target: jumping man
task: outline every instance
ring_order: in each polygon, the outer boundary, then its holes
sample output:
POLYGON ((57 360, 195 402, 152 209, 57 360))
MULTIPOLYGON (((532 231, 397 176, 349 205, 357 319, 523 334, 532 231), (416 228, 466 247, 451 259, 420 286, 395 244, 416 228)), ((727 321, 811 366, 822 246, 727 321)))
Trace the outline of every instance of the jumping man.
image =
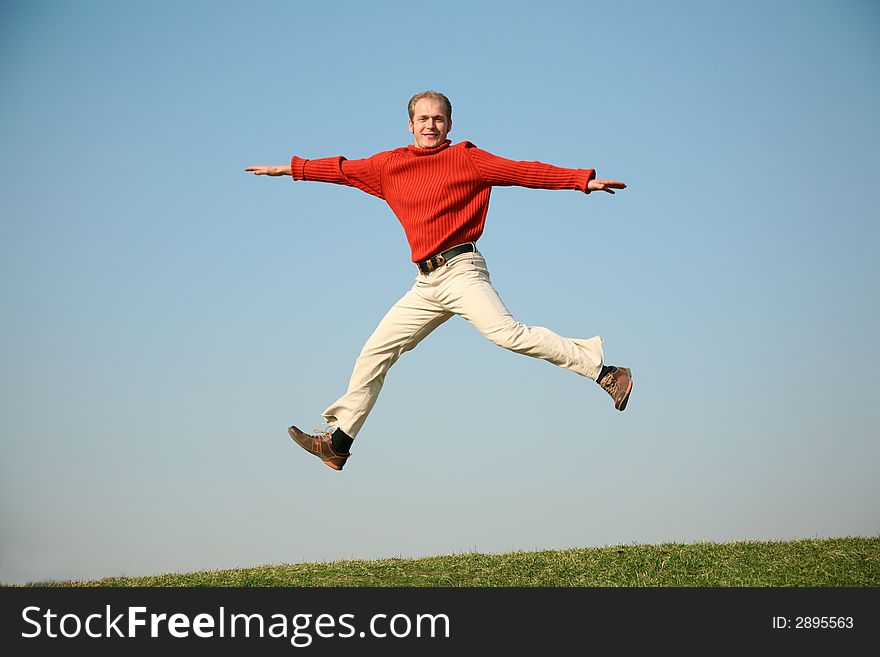
POLYGON ((630 369, 604 364, 601 337, 565 338, 546 328, 523 325, 512 317, 492 285, 486 263, 475 244, 483 232, 492 187, 512 185, 540 189, 614 192, 627 186, 621 181, 597 180, 594 169, 566 169, 539 162, 519 162, 498 157, 466 141, 453 144, 446 138, 452 127, 452 106, 445 94, 427 90, 412 97, 408 104, 409 128, 415 143, 358 160, 337 157, 308 160, 293 155, 289 165, 259 165, 245 168, 256 175, 291 176, 293 180, 319 181, 355 187, 386 201, 404 229, 419 274, 412 288, 389 310, 365 344, 355 364, 346 393, 322 412, 329 429, 312 436, 291 425, 287 432, 296 443, 335 470, 341 470, 349 458, 352 444, 377 400, 388 370, 398 359, 453 315, 461 315, 493 343, 515 352, 545 360, 597 382, 612 398, 617 410, 625 410, 633 385, 630 369))

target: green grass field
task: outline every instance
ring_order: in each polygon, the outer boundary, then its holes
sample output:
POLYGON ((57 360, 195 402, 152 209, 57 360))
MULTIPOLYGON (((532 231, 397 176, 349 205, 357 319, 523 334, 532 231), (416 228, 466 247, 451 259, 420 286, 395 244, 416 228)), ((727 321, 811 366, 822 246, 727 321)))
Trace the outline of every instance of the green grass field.
POLYGON ((426 558, 294 564, 130 578, 109 578, 93 581, 41 582, 31 586, 101 587, 473 587, 880 587, 880 535, 872 537, 853 537, 788 541, 639 545, 498 554, 467 553, 426 558))

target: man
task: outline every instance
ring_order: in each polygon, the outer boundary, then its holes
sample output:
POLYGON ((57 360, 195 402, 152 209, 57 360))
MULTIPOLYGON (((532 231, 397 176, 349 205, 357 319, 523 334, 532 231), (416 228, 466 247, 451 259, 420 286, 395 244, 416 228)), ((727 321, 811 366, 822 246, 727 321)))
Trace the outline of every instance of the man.
POLYGON ((577 339, 563 338, 547 328, 526 326, 514 320, 491 284, 485 260, 475 246, 484 229, 491 187, 515 185, 541 189, 575 189, 587 194, 597 190, 612 193, 627 186, 621 181, 597 180, 593 169, 565 169, 538 162, 518 162, 501 158, 480 149, 468 141, 453 144, 446 138, 452 127, 452 106, 446 95, 427 90, 412 97, 407 108, 414 144, 355 161, 340 157, 309 160, 293 156, 289 165, 260 165, 245 168, 256 175, 281 176, 353 186, 386 201, 404 229, 418 273, 414 286, 390 309, 365 344, 355 364, 347 392, 322 413, 330 430, 310 436, 292 425, 287 432, 296 443, 334 469, 341 470, 350 456, 350 447, 376 401, 390 366, 453 315, 461 315, 491 341, 509 350, 545 360, 598 382, 621 412, 626 406, 633 386, 630 369, 604 365, 601 338, 577 339))

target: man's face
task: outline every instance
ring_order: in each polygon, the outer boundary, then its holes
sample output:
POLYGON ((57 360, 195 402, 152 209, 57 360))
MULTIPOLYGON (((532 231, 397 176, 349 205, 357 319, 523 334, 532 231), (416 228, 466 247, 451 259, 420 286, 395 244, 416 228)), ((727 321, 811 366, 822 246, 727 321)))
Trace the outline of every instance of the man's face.
POLYGON ((409 130, 413 133, 415 146, 419 148, 430 148, 438 146, 445 141, 448 133, 451 129, 451 120, 446 116, 445 107, 441 102, 430 98, 421 98, 415 103, 413 119, 409 121, 409 130))

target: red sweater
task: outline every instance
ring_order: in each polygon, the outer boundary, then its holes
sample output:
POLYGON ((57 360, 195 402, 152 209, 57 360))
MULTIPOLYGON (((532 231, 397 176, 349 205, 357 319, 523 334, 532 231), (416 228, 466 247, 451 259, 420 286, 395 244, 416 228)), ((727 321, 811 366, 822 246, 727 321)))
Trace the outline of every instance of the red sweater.
POLYGON ((588 194, 587 183, 596 176, 594 169, 566 169, 539 162, 518 162, 502 158, 480 149, 467 140, 453 145, 448 141, 435 148, 421 149, 413 145, 379 153, 364 159, 354 160, 338 157, 309 160, 293 156, 291 160, 292 178, 353 186, 386 201, 402 225, 411 248, 413 262, 419 262, 455 245, 475 241, 482 235, 488 208, 491 187, 515 185, 543 189, 576 189, 588 194))

